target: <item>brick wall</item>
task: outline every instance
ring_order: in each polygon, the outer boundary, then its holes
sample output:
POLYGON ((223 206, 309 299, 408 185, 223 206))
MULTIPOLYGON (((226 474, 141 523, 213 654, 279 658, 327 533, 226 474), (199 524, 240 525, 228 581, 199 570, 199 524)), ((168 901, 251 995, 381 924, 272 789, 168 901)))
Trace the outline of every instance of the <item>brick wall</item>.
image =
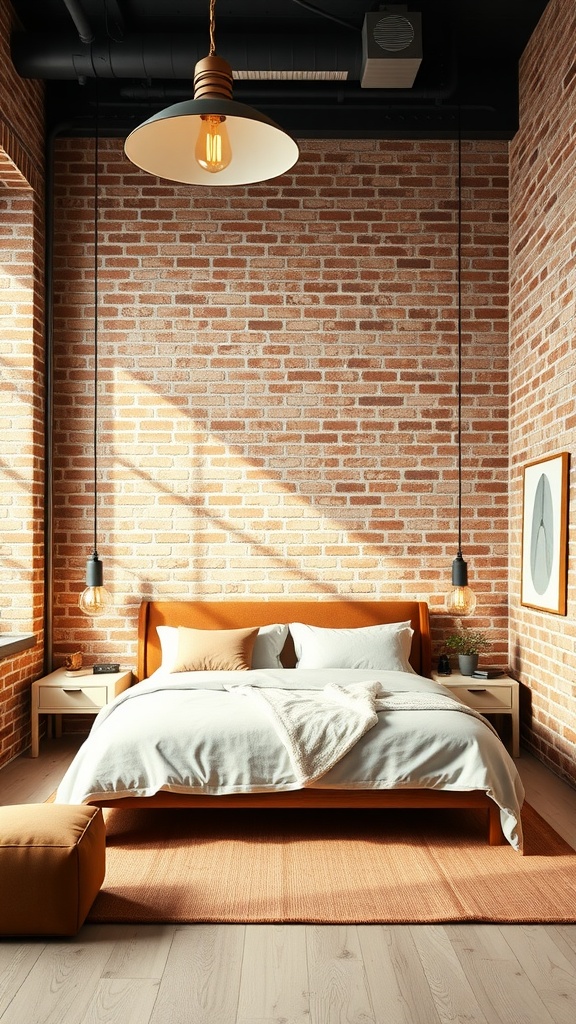
MULTIPOLYGON (((141 174, 123 158, 121 141, 103 140, 100 355, 100 550, 116 604, 110 618, 92 624, 75 610, 92 541, 92 141, 67 140, 57 143, 56 325, 55 614, 57 659, 81 645, 89 658, 112 657, 133 665, 137 606, 143 596, 414 596, 430 600, 437 641, 449 624, 440 611, 456 543, 456 375, 455 142, 305 142, 297 168, 278 183, 220 191, 176 187, 141 174)), ((464 143, 464 463, 463 548, 479 598, 476 622, 491 627, 497 644, 492 660, 507 664, 508 570, 510 574, 510 662, 523 682, 524 742, 563 777, 575 782, 573 557, 568 578, 568 616, 557 617, 520 606, 521 470, 526 461, 574 446, 574 170, 575 78, 570 45, 576 30, 572 0, 552 0, 521 63, 521 128, 510 148, 511 271, 510 392, 508 388, 508 146, 500 143, 464 143), (508 398, 510 394, 511 475, 508 479, 508 398)), ((18 510, 13 479, 2 479, 2 529, 10 522, 10 549, 2 548, 2 625, 39 630, 39 647, 0 664, 0 764, 28 744, 29 687, 42 665, 42 205, 42 87, 16 77, 7 58, 11 7, 0 0, 0 159, 5 263, 2 304, 12 303, 9 279, 23 281, 28 294, 20 310, 10 305, 11 338, 1 340, 6 382, 26 412, 24 427, 12 408, 2 419, 17 450, 26 508, 18 510), (25 337, 26 361, 19 364, 13 342, 25 337), (20 261, 32 249, 31 271, 20 261)))
POLYGON ((15 162, 20 171, 34 188, 41 192, 43 175, 44 155, 44 85, 38 81, 21 79, 14 69, 10 54, 10 36, 12 29, 18 26, 9 0, 0 0, 0 147, 7 149, 9 157, 15 162))
POLYGON ((574 477, 576 354, 576 251, 574 241, 576 206, 576 79, 573 42, 576 37, 576 9, 572 0, 551 0, 521 63, 521 128, 511 146, 511 350, 510 361, 511 387, 511 500, 510 639, 514 666, 524 684, 524 740, 547 765, 576 784, 576 645, 574 561, 573 544, 576 521, 576 505, 571 485, 568 584, 568 613, 565 617, 532 610, 521 605, 521 554, 522 466, 529 461, 563 451, 571 452, 574 477))
MULTIPOLYGON (((296 169, 277 182, 231 189, 181 187, 143 175, 125 159, 121 140, 101 140, 99 392, 99 551, 116 600, 112 616, 88 621, 76 610, 87 558, 92 550, 93 200, 93 140, 68 139, 57 145, 56 186, 55 650, 59 656, 81 645, 90 659, 108 657, 134 664, 137 605, 142 597, 419 597, 431 603, 437 638, 448 624, 441 613, 457 541, 456 386, 457 379, 456 142, 305 141, 296 169)), ((463 345, 464 550, 479 597, 477 621, 493 629, 496 661, 507 664, 508 152, 504 142, 463 143, 463 345)))
POLYGON ((0 418, 2 441, 0 459, 0 632, 36 632, 38 644, 31 650, 0 661, 0 765, 15 756, 30 742, 30 683, 41 674, 43 662, 44 384, 44 278, 43 87, 35 82, 21 82, 10 64, 8 43, 13 14, 6 0, 0 0, 0 376, 0 418))

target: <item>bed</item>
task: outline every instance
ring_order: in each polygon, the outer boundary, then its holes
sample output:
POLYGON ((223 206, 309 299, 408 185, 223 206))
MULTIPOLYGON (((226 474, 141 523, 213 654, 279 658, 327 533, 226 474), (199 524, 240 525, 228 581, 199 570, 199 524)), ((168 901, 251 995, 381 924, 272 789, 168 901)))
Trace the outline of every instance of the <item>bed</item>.
POLYGON ((522 847, 520 810, 524 793, 515 765, 489 723, 431 679, 431 643, 428 605, 417 601, 144 601, 139 609, 137 683, 102 710, 57 791, 56 802, 120 807, 429 808, 477 808, 486 814, 488 842, 522 847), (223 639, 240 645, 242 672, 226 653, 223 663, 206 660, 205 646, 221 651, 223 639))

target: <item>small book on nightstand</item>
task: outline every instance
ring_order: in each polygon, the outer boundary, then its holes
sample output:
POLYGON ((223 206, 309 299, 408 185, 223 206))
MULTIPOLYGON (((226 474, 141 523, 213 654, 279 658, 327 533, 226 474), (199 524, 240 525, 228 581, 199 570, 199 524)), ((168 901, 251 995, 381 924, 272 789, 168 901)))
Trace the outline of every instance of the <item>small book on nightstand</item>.
POLYGON ((505 674, 503 670, 496 668, 488 668, 484 669, 478 668, 472 672, 472 677, 480 679, 492 679, 500 677, 505 674))

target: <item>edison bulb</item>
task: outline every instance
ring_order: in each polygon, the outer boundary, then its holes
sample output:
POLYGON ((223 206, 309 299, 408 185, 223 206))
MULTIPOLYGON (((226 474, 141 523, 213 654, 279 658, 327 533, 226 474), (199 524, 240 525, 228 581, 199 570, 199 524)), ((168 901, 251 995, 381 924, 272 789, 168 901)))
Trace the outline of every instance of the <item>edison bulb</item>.
POLYGON ((232 159, 232 152, 227 130, 225 126, 226 117, 219 115, 201 115, 201 125, 195 148, 195 159, 201 167, 211 173, 218 173, 227 167, 232 159))
POLYGON ((112 603, 112 599, 108 590, 102 585, 97 587, 87 587, 80 596, 79 602, 79 606, 83 613, 92 617, 96 617, 104 614, 108 609, 112 603))
POLYGON ((447 609, 452 615, 463 616, 472 614, 476 606, 476 596, 468 585, 467 563, 463 559, 462 552, 458 550, 457 555, 452 564, 452 588, 446 598, 447 609))
POLYGON ((86 588, 81 595, 79 601, 79 606, 83 613, 92 617, 103 615, 108 609, 113 601, 109 591, 103 586, 103 564, 95 549, 86 564, 86 588))
POLYGON ((446 600, 447 609, 450 614, 460 616, 469 615, 474 612, 476 605, 476 596, 470 587, 466 586, 455 586, 448 594, 446 600))

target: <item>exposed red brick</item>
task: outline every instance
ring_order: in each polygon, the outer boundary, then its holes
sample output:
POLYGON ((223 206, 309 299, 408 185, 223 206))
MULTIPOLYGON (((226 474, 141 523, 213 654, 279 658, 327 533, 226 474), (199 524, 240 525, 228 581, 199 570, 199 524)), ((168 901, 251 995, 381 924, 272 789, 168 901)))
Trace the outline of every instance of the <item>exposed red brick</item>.
MULTIPOLYGON (((576 596, 574 573, 568 573, 568 615, 563 617, 521 606, 522 467, 528 462, 562 451, 574 452, 576 429, 574 406, 576 371, 573 355, 574 266, 573 205, 576 158, 573 127, 576 122, 573 40, 576 36, 576 9, 571 0, 551 0, 521 60, 521 127, 510 148, 511 225, 510 362, 510 442, 511 464, 510 495, 510 647, 513 667, 531 696, 531 710, 523 725, 524 741, 550 768, 576 784, 576 724, 572 681, 576 670, 574 611, 576 596)), ((574 536, 576 507, 571 502, 569 534, 574 536)))

